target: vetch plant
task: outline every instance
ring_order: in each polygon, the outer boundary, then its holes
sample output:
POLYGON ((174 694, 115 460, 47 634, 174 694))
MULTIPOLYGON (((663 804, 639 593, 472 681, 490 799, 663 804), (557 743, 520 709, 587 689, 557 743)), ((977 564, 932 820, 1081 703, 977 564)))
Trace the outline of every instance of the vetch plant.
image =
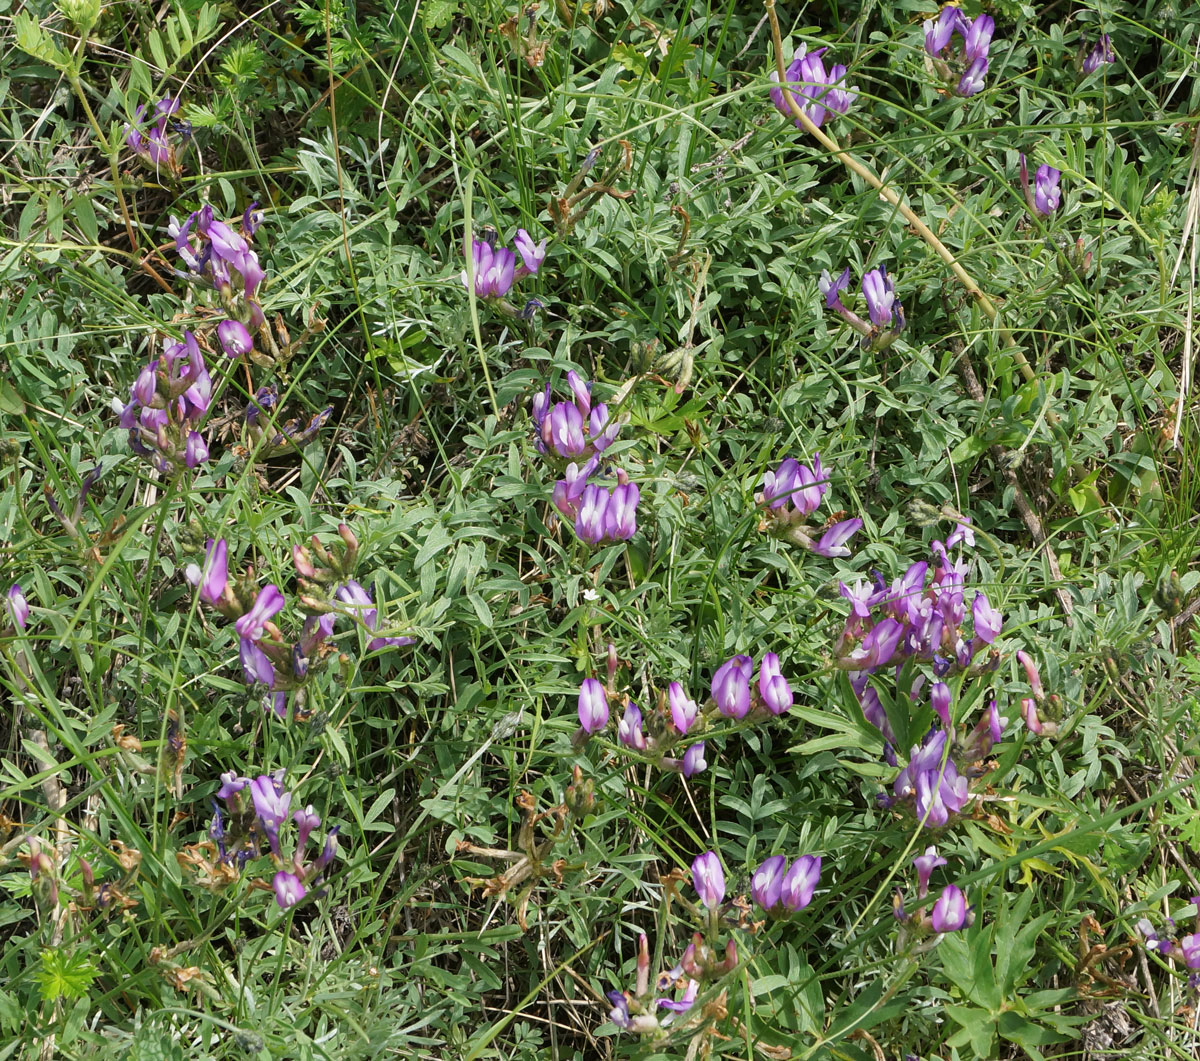
POLYGON ((832 309, 862 336, 861 348, 880 352, 890 347, 905 329, 906 321, 903 307, 896 297, 894 281, 889 276, 884 265, 863 274, 862 289, 869 320, 865 321, 841 302, 840 292, 849 286, 850 272, 849 266, 834 280, 827 270, 822 272, 818 285, 827 308, 832 309))
POLYGON ((982 14, 973 19, 967 18, 958 7, 949 6, 942 9, 937 18, 924 22, 924 47, 931 70, 937 73, 947 87, 959 96, 971 97, 983 89, 989 66, 988 54, 995 26, 993 17, 982 14), (953 47, 956 36, 958 40, 958 48, 953 47))
POLYGON ((850 556, 846 543, 863 526, 860 518, 837 521, 823 530, 811 526, 804 521, 815 512, 828 488, 828 479, 818 454, 814 454, 812 465, 803 465, 793 458, 787 458, 774 470, 765 472, 761 491, 755 495, 756 503, 766 510, 759 524, 760 532, 768 533, 810 550, 818 555, 833 558, 850 556))
POLYGON ((1021 186, 1027 204, 1032 214, 1048 217, 1058 209, 1061 199, 1061 190, 1058 184, 1062 172, 1046 164, 1039 165, 1035 173, 1033 187, 1030 186, 1025 154, 1021 153, 1019 161, 1021 186))
MULTIPOLYGON (((801 44, 794 54, 791 64, 787 67, 785 83, 780 86, 777 72, 771 72, 772 86, 769 91, 773 104, 785 116, 792 117, 784 92, 790 92, 815 126, 821 127, 828 112, 846 115, 857 96, 857 89, 845 86, 847 67, 836 63, 826 72, 822 56, 828 49, 823 47, 809 53, 805 44, 801 44)), ((803 128, 800 119, 793 119, 797 128, 803 128)))

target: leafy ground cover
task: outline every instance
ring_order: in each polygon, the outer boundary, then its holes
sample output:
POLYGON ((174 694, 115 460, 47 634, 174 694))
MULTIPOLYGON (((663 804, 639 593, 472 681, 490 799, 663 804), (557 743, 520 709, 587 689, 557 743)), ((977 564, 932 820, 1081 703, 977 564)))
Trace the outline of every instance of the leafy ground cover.
POLYGON ((213 5, 66 0, 6 6, 1 71, 0 585, 0 1058, 1018 1058, 1194 1057, 1200 961, 1196 756, 1197 421, 1191 381, 1197 211, 1197 10, 1178 0, 963 4, 462 3, 213 5))

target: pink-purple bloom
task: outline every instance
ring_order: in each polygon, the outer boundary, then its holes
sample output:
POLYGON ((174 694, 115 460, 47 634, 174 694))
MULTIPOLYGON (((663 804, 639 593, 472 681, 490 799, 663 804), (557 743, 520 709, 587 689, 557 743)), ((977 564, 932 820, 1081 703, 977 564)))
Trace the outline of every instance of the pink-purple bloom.
POLYGON ((581 726, 585 733, 590 735, 600 731, 609 723, 609 710, 606 693, 603 685, 595 678, 586 678, 581 684, 578 696, 577 711, 581 726))
POLYGON ((274 875, 272 884, 276 900, 281 909, 288 909, 302 900, 307 895, 307 890, 300 878, 291 872, 279 871, 274 875))
POLYGON ((701 741, 689 746, 684 754, 680 769, 683 776, 689 778, 694 776, 704 771, 708 766, 705 756, 705 743, 701 741))
MULTIPOLYGON (((857 96, 857 89, 846 86, 847 67, 840 64, 833 65, 827 72, 822 56, 829 49, 821 48, 809 53, 803 43, 794 54, 792 62, 785 71, 785 84, 796 102, 815 126, 820 127, 829 111, 846 115, 857 96)), ((775 70, 771 75, 772 85, 768 93, 774 105, 785 116, 793 118, 797 128, 803 127, 801 120, 793 116, 775 70)))
POLYGON ((763 656, 760 666, 758 689, 761 700, 769 712, 774 715, 781 715, 791 708, 794 698, 790 685, 781 673, 779 660, 777 654, 768 652, 763 656))
POLYGON ((239 637, 256 641, 263 637, 265 624, 284 608, 284 598, 278 587, 273 584, 268 584, 259 591, 251 608, 234 623, 239 637))
POLYGON ((711 694, 720 713, 728 718, 743 719, 749 711, 751 700, 750 687, 749 683, 753 672, 753 661, 748 655, 737 655, 722 664, 715 673, 711 685, 711 694))
POLYGON ((671 682, 668 688, 668 700, 671 718, 676 729, 681 735, 686 734, 696 720, 699 710, 697 703, 688 696, 680 682, 671 682))
POLYGON ((976 637, 989 644, 995 641, 1002 629, 1003 623, 1002 613, 991 605, 985 593, 979 592, 974 599, 972 610, 976 637))
POLYGON ((227 545, 224 538, 215 540, 207 539, 205 559, 202 566, 192 563, 185 567, 185 578, 192 585, 198 588, 200 598, 210 605, 215 605, 223 598, 228 581, 227 562, 227 545))
POLYGON ((647 747, 646 737, 643 728, 643 717, 640 709, 633 701, 629 699, 622 718, 618 724, 618 738, 621 743, 636 751, 645 751, 647 747))
POLYGON ((217 327, 217 333, 221 346, 228 357, 235 358, 245 355, 253 349, 253 341, 248 329, 238 320, 223 320, 217 327))
POLYGON ((11 618, 16 627, 25 630, 29 614, 29 607, 23 592, 19 584, 13 582, 8 591, 6 597, 6 607, 11 618))
POLYGON ((969 97, 982 90, 988 70, 988 54, 995 27, 994 19, 987 15, 979 15, 973 20, 968 18, 956 7, 945 7, 936 18, 924 22, 924 46, 936 70, 947 84, 954 84, 957 95, 969 97), (956 34, 960 38, 958 51, 952 47, 956 34))
POLYGON ((768 857, 754 872, 751 883, 751 893, 753 898, 764 910, 769 911, 778 906, 782 897, 783 881, 787 871, 787 859, 783 854, 768 857))
POLYGON ((273 852, 279 855, 279 841, 278 830, 287 819, 292 793, 283 791, 282 786, 270 775, 260 775, 251 782, 249 787, 255 813, 260 826, 267 837, 273 852))
POLYGON ((781 891, 781 902, 786 909, 794 913, 803 909, 810 904, 820 877, 821 856, 802 856, 795 861, 784 876, 781 891))
POLYGON ((711 850, 697 856, 692 865, 692 874, 693 884, 701 903, 709 909, 714 910, 722 904, 725 894, 725 878, 718 856, 711 850))
POLYGON ((262 684, 270 688, 274 685, 276 674, 274 666, 270 659, 255 641, 242 637, 239 641, 239 654, 245 680, 248 685, 262 684))
POLYGON ((1103 34, 1088 53, 1082 64, 1082 70, 1085 75, 1093 73, 1103 65, 1116 62, 1116 57, 1109 34, 1103 34))
POLYGON ((948 885, 936 901, 931 912, 931 924, 935 932, 942 933, 960 930, 969 924, 969 911, 964 893, 955 885, 948 885))
POLYGON ((1057 210, 1061 202, 1061 189, 1059 185, 1061 171, 1046 164, 1041 164, 1035 172, 1033 186, 1030 186, 1026 156, 1022 153, 1019 157, 1019 174, 1022 190, 1029 210, 1036 215, 1047 217, 1057 210))
POLYGON ((918 900, 924 899, 929 890, 929 884, 933 869, 947 864, 947 860, 939 856, 934 846, 928 846, 923 855, 914 857, 912 861, 917 871, 918 877, 918 900))

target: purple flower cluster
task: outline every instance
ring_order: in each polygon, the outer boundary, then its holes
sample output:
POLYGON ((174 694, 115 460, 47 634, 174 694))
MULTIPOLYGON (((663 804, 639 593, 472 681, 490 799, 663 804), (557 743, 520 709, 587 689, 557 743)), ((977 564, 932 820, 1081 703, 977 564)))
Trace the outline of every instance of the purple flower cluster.
POLYGON ((960 774, 953 760, 947 756, 947 731, 934 728, 921 745, 911 748, 909 761, 892 784, 896 801, 913 801, 917 818, 927 826, 938 827, 946 825, 951 815, 961 811, 969 799, 968 779, 960 774))
POLYGON ((825 557, 846 557, 851 554, 845 543, 864 525, 860 518, 839 521, 823 530, 806 525, 805 520, 815 512, 828 488, 828 480, 818 454, 814 454, 812 465, 803 465, 793 458, 783 460, 776 470, 765 473, 761 491, 755 497, 756 502, 765 509, 765 515, 759 527, 760 531, 772 533, 825 557))
POLYGON ((180 99, 167 96, 160 100, 154 107, 153 115, 154 123, 148 131, 142 132, 146 117, 147 108, 144 103, 136 109, 134 122, 125 125, 125 140, 127 145, 139 157, 157 172, 164 171, 174 178, 183 173, 179 158, 183 146, 190 137, 191 129, 187 122, 172 121, 172 116, 179 111, 181 103, 180 99))
MULTIPOLYGON (((845 115, 857 97, 857 89, 845 86, 847 68, 840 64, 834 65, 826 72, 822 56, 829 49, 821 48, 809 53, 806 45, 801 44, 785 72, 785 85, 780 86, 777 70, 771 73, 772 86, 769 91, 770 97, 776 108, 787 117, 794 117, 784 93, 785 86, 812 124, 820 128, 829 111, 845 115)), ((799 118, 794 118, 795 127, 800 128, 804 125, 799 118)))
POLYGON ((780 715, 789 710, 794 700, 792 689, 781 673, 778 655, 768 652, 761 659, 758 682, 751 688, 754 670, 752 657, 747 655, 734 656, 721 665, 714 674, 711 684, 712 701, 721 715, 737 720, 745 718, 752 710, 771 715, 780 715))
MULTIPOLYGON (((1103 65, 1116 62, 1116 57, 1109 34, 1103 34, 1083 59, 1080 67, 1084 76, 1093 73, 1103 65)), ((1081 48, 1087 46, 1082 44, 1081 48)))
POLYGON ((1033 187, 1030 186, 1026 157, 1022 152, 1019 161, 1021 187, 1028 206, 1032 213, 1046 217, 1050 216, 1059 207, 1061 199, 1061 190, 1059 186, 1061 171, 1046 164, 1040 165, 1035 172, 1033 187))
POLYGON ((958 7, 949 6, 942 9, 938 17, 924 22, 925 49, 934 68, 947 84, 953 85, 957 96, 970 97, 982 90, 989 65, 988 54, 995 28, 994 19, 987 15, 979 15, 973 20, 966 17, 958 7), (960 38, 957 51, 952 47, 956 35, 960 38))
POLYGON ((754 900, 768 913, 775 912, 781 908, 791 913, 799 912, 809 905, 819 880, 822 860, 819 856, 803 856, 797 859, 789 866, 786 856, 779 854, 767 858, 754 872, 751 884, 751 893, 754 900))
POLYGON ((567 463, 562 478, 555 482, 552 501, 560 514, 572 524, 579 539, 589 544, 630 540, 637 531, 636 511, 640 500, 640 491, 623 470, 617 469, 617 484, 611 488, 592 480, 602 465, 603 454, 616 438, 621 426, 620 421, 611 417, 606 403, 591 403, 592 385, 572 370, 566 375, 574 400, 553 403, 550 384, 533 397, 531 415, 535 431, 535 448, 546 457, 567 463))
POLYGON ((306 852, 309 838, 322 824, 312 805, 293 811, 290 816, 296 828, 295 845, 289 857, 283 854, 280 831, 287 823, 293 794, 284 790, 282 771, 250 780, 231 771, 222 775, 217 797, 224 803, 225 811, 214 801, 214 816, 209 827, 209 837, 217 848, 218 862, 240 869, 261 854, 261 841, 266 840, 272 860, 277 868, 271 883, 280 909, 286 909, 301 901, 337 855, 337 826, 327 832, 324 844, 315 859, 308 862, 306 852))
POLYGON ((185 579, 197 589, 200 599, 234 621, 244 679, 249 686, 261 685, 269 689, 271 709, 282 719, 288 716, 287 692, 299 692, 294 710, 299 718, 304 704, 303 688, 314 662, 324 665, 334 648, 326 642, 332 636, 339 613, 361 623, 373 636, 366 647, 368 651, 416 643, 414 638, 378 635, 379 615, 368 589, 346 575, 357 557, 357 542, 348 525, 338 526, 345 547, 340 558, 327 551, 314 534, 313 547, 327 567, 316 567, 307 548, 297 545, 292 553, 300 588, 299 604, 307 613, 299 639, 289 644, 273 620, 284 608, 287 601, 277 585, 271 583, 258 590, 229 580, 226 540, 208 540, 203 564, 190 563, 185 569, 185 579))
POLYGON ((495 230, 490 228, 485 230, 484 238, 472 240, 471 270, 464 269, 460 275, 461 283, 470 290, 473 275, 475 296, 480 299, 502 299, 509 294, 515 283, 529 275, 536 275, 546 256, 547 239, 535 243, 529 233, 522 228, 517 230, 514 245, 522 260, 520 268, 516 264, 517 253, 502 245, 498 245, 495 230))
POLYGON ((851 273, 848 266, 835 280, 828 271, 823 271, 817 284, 825 300, 826 307, 835 311, 862 337, 862 348, 877 351, 885 350, 900 336, 906 325, 904 309, 896 297, 894 282, 883 265, 864 274, 861 285, 869 320, 865 321, 845 306, 840 299, 840 292, 849 286, 851 273))
POLYGON ((199 344, 192 332, 186 331, 182 342, 167 345, 161 357, 150 362, 141 371, 131 388, 131 400, 120 408, 120 425, 129 431, 129 445, 134 452, 146 459, 162 474, 171 474, 184 466, 192 470, 209 459, 208 443, 197 429, 207 413, 212 399, 212 383, 199 344))
MULTIPOLYGON (((244 211, 239 228, 214 218, 211 206, 207 205, 181 222, 171 216, 168 232, 174 240, 177 252, 191 274, 207 278, 228 309, 234 309, 238 294, 245 300, 237 315, 248 320, 250 330, 256 331, 264 325, 265 317, 257 300, 259 288, 266 274, 249 243, 263 218, 255 202, 244 211)), ((250 333, 229 329, 221 338, 228 356, 239 356, 230 352, 230 342, 234 349, 244 345, 250 333)))
POLYGON ((594 471, 603 453, 615 440, 620 430, 620 422, 610 417, 606 403, 592 403, 592 383, 584 381, 573 369, 567 372, 567 381, 573 396, 573 401, 564 401, 551 404, 552 394, 550 383, 533 397, 531 415, 536 434, 534 444, 539 453, 570 462, 578 469, 570 485, 574 486, 575 480, 584 479, 594 471))

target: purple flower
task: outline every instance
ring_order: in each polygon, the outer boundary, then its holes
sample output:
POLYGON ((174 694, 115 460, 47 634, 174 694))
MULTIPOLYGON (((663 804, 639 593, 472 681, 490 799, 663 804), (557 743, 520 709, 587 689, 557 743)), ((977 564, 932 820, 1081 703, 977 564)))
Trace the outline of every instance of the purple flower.
POLYGON ((996 702, 994 699, 990 701, 987 718, 989 733, 991 740, 993 744, 1000 742, 1003 736, 1004 728, 1007 722, 1006 718, 1000 716, 996 702))
POLYGON ((850 602, 852 615, 861 618, 869 618, 870 610, 881 598, 881 593, 877 588, 859 579, 853 587, 849 587, 843 582, 839 582, 839 594, 850 602))
POLYGON ((671 682, 668 689, 668 699, 672 721, 676 729, 681 735, 686 734, 696 720, 699 710, 697 703, 688 697, 680 682, 671 682))
POLYGON ((607 489, 596 484, 587 484, 581 495, 575 525, 575 532, 581 540, 590 544, 597 544, 605 538, 608 528, 606 515, 611 496, 607 489))
POLYGON ((969 517, 963 517, 961 521, 956 522, 955 528, 947 538, 945 545, 947 549, 952 548, 961 541, 967 548, 975 548, 975 537, 969 517))
POLYGON ((220 775, 221 785, 216 794, 218 798, 225 800, 231 811, 237 810, 235 805, 231 802, 234 796, 251 783, 250 779, 237 775, 235 771, 229 771, 220 775))
POLYGON ((960 21, 960 29, 964 42, 963 50, 965 60, 972 64, 981 59, 986 59, 994 32, 995 25, 993 17, 986 15, 980 15, 968 23, 964 16, 960 21))
POLYGON ((1083 61, 1082 68, 1084 74, 1090 74, 1096 71, 1102 65, 1115 62, 1116 58, 1109 35, 1103 34, 1083 61))
POLYGON ((251 782, 249 786, 255 812, 260 825, 267 836, 274 854, 279 854, 278 830, 287 818, 292 793, 284 793, 281 787, 271 775, 261 775, 251 782))
POLYGON ((770 713, 778 716, 789 710, 794 701, 793 693, 788 683, 781 673, 778 656, 774 653, 766 653, 761 661, 759 683, 759 695, 770 713))
POLYGON ((722 904, 725 894, 725 879, 721 865, 716 853, 710 850, 696 857, 692 865, 693 884, 701 903, 711 910, 715 910, 722 904))
MULTIPOLYGON (((513 284, 515 276, 515 254, 505 247, 494 247, 487 241, 473 240, 472 249, 472 260, 476 298, 502 297, 508 294, 513 284)), ((464 286, 470 286, 470 275, 465 269, 460 275, 464 286)))
POLYGON ((532 238, 527 231, 522 228, 517 230, 514 245, 521 256, 524 267, 527 273, 532 275, 537 273, 546 256, 547 239, 543 239, 540 243, 535 244, 532 238))
POLYGON ((311 804, 302 810, 298 810, 293 813, 292 818, 298 829, 298 835, 296 849, 298 853, 304 848, 311 833, 320 826, 320 819, 311 804))
POLYGON ((575 404, 565 402, 555 403, 549 415, 549 441, 553 450, 560 456, 566 458, 578 457, 586 452, 587 446, 583 431, 583 415, 575 404))
POLYGON ((335 599, 345 605, 348 612, 359 619, 369 630, 374 630, 377 623, 377 612, 370 594, 362 585, 355 580, 349 580, 335 591, 335 599))
POLYGON ((279 871, 274 875, 272 884, 277 902, 281 909, 287 909, 301 901, 307 893, 305 885, 295 874, 284 871, 279 871))
POLYGON ((960 812, 969 798, 968 782, 966 778, 959 775, 953 761, 945 762, 944 770, 930 769, 916 775, 916 791, 915 812, 918 818, 929 826, 938 827, 948 824, 950 814, 960 812))
POLYGON ((862 290, 867 303, 869 318, 874 326, 881 327, 891 324, 893 319, 892 308, 895 302, 895 293, 894 284, 887 274, 886 267, 882 266, 863 275, 862 290))
POLYGON ((6 607, 15 626, 23 630, 26 628, 29 612, 29 607, 20 585, 14 582, 6 594, 6 607))
POLYGON ((188 564, 185 569, 185 578, 192 585, 199 588, 199 596, 207 603, 214 606, 223 598, 227 583, 227 544, 224 538, 216 540, 208 539, 206 543, 206 554, 203 566, 188 564))
POLYGON ((155 359, 143 367, 131 388, 131 395, 135 400, 143 405, 149 406, 153 403, 157 394, 157 369, 159 362, 155 359))
POLYGON ((194 469, 209 459, 209 451, 205 440, 202 435, 195 431, 190 431, 187 436, 185 447, 185 464, 190 469, 194 469))
POLYGON ((957 87, 957 94, 964 97, 971 97, 983 89, 989 63, 987 57, 979 57, 972 62, 960 78, 957 87))
POLYGON ((235 622, 235 627, 240 637, 252 640, 260 640, 264 632, 264 624, 284 608, 284 597, 275 584, 269 584, 259 591, 251 608, 235 622))
POLYGON ((841 306, 840 297, 840 291, 848 287, 850 280, 850 270, 847 266, 835 282, 827 270, 823 270, 818 283, 819 290, 825 299, 826 307, 830 309, 837 309, 841 306))
POLYGON ((794 458, 785 458, 774 472, 768 470, 764 476, 762 492, 764 502, 773 510, 784 508, 792 501, 793 495, 800 483, 800 465, 794 458))
POLYGON ((240 638, 240 659, 243 669, 245 682, 250 685, 263 684, 269 687, 273 686, 275 679, 275 669, 270 659, 257 643, 246 638, 240 638))
POLYGON ((819 882, 821 863, 821 856, 802 856, 794 862, 784 877, 782 884, 781 899, 785 908, 792 912, 798 912, 810 904, 815 888, 819 882))
POLYGON ((1001 631, 1003 623, 1002 613, 991 605, 985 593, 979 592, 974 599, 972 610, 974 623, 975 635, 983 641, 990 644, 994 641, 1001 631))
POLYGON ((968 909, 963 892, 956 885, 948 885, 943 891, 934 904, 931 915, 931 923, 935 932, 942 933, 960 930, 968 925, 968 909))
POLYGON ((1061 199, 1061 190, 1059 186, 1061 171, 1043 163, 1035 172, 1034 185, 1034 199, 1035 209, 1044 216, 1049 216, 1059 207, 1061 199))
POLYGON ((1193 970, 1200 970, 1200 934, 1190 934, 1182 937, 1178 942, 1180 954, 1186 967, 1193 970))
POLYGON ((606 507, 604 520, 605 536, 615 541, 631 539, 637 531, 636 512, 640 499, 639 487, 631 481, 614 486, 606 507))
POLYGON ((787 858, 780 854, 768 858, 757 868, 752 877, 751 889, 752 897, 763 909, 769 911, 779 904, 782 896, 783 881, 787 870, 787 858))
POLYGON ((830 558, 850 557, 851 551, 844 545, 863 525, 863 520, 858 517, 838 522, 828 529, 817 543, 811 548, 815 554, 830 558))
POLYGON ((928 892, 930 878, 934 868, 946 865, 948 861, 938 855, 934 846, 928 846, 923 855, 914 857, 913 864, 917 871, 918 877, 918 899, 924 899, 928 892))
POLYGON ((679 1000, 675 1001, 665 998, 658 998, 657 1005, 661 1008, 668 1009, 676 1013, 688 1012, 694 1004, 699 988, 699 980, 688 978, 683 997, 679 1000))
POLYGON ((860 646, 850 653, 846 660, 852 670, 873 670, 886 664, 893 656, 904 633, 904 626, 894 618, 888 617, 876 623, 864 638, 860 646))
POLYGON ((961 11, 956 7, 945 7, 941 11, 937 19, 926 20, 923 25, 926 52, 933 57, 937 57, 951 42, 955 30, 959 29, 963 17, 961 11))
POLYGON ((704 771, 708 764, 704 757, 705 751, 705 743, 701 741, 689 746, 684 755, 681 766, 681 772, 684 777, 690 778, 704 771))
POLYGON ((235 320, 223 320, 217 327, 217 335, 223 349, 228 357, 233 358, 242 356, 250 352, 253 347, 252 337, 244 324, 235 320))
POLYGON ((327 834, 321 853, 313 865, 313 871, 320 874, 336 857, 338 844, 337 839, 338 827, 334 826, 327 834))
POLYGON ((605 689, 597 679, 587 678, 582 682, 579 690, 577 711, 581 726, 586 733, 590 735, 602 730, 609 722, 609 711, 605 689))
POLYGON ((618 725, 618 738, 621 743, 637 751, 645 751, 647 746, 645 735, 643 731, 643 716, 637 705, 631 699, 627 704, 624 714, 618 725))
POLYGON ((951 692, 947 684, 938 680, 931 685, 930 694, 931 705, 941 721, 943 726, 948 730, 951 724, 950 716, 951 692))
POLYGON ((748 712, 751 700, 749 682, 754 667, 750 656, 738 655, 725 662, 715 673, 711 685, 711 693, 721 714, 734 719, 743 719, 748 712))

